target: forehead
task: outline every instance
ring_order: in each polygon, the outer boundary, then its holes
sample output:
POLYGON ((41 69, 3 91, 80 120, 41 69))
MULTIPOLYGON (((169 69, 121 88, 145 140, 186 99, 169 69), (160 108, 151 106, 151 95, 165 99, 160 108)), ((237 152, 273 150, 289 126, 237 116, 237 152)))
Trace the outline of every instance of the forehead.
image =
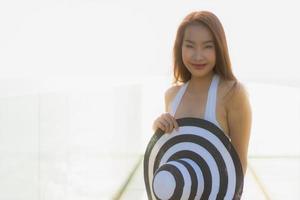
POLYGON ((213 36, 211 32, 205 25, 199 24, 191 24, 193 25, 188 25, 185 30, 183 39, 185 40, 189 40, 193 41, 197 43, 202 43, 205 41, 213 40, 213 36))

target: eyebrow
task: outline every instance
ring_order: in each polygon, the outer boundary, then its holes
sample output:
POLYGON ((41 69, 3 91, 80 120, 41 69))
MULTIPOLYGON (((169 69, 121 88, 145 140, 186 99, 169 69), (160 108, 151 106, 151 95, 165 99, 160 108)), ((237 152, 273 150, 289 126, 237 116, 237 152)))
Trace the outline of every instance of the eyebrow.
MULTIPOLYGON (((210 43, 214 43, 214 41, 210 40, 206 41, 205 40, 202 44, 210 43)), ((196 43, 190 40, 186 39, 185 42, 188 42, 194 44, 196 43)))

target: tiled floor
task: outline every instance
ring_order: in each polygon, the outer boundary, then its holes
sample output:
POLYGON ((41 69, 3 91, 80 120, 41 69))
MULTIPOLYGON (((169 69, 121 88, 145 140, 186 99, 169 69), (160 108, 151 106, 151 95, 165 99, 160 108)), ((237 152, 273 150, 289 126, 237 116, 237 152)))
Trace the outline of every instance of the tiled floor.
MULTIPOLYGON (((296 200, 300 199, 300 157, 266 157, 264 158, 250 158, 249 161, 248 168, 245 179, 244 190, 242 200, 296 200)), ((139 166, 139 167, 121 196, 120 200, 147 200, 143 178, 143 174, 142 161, 139 166)))

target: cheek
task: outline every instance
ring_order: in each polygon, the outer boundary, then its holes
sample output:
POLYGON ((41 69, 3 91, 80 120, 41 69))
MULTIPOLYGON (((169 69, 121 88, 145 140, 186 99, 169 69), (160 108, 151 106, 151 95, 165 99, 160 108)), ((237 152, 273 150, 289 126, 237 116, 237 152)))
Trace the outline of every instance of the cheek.
POLYGON ((215 49, 214 49, 210 51, 210 56, 212 57, 216 57, 216 53, 215 49))
POLYGON ((207 58, 210 60, 215 60, 216 59, 216 55, 214 50, 209 50, 211 51, 206 51, 205 56, 207 58))
POLYGON ((182 51, 182 57, 183 61, 185 61, 191 58, 192 54, 192 52, 188 50, 183 48, 182 51))

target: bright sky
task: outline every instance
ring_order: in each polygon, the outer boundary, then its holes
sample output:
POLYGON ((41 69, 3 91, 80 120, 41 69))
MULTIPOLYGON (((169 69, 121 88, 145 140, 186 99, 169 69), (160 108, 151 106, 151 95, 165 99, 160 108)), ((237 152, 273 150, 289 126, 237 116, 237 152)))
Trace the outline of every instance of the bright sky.
POLYGON ((128 77, 171 76, 172 49, 177 27, 183 18, 190 12, 196 10, 209 10, 215 13, 223 24, 227 37, 234 72, 243 80, 273 82, 300 86, 300 62, 298 58, 298 47, 300 43, 300 28, 297 21, 300 17, 296 1, 260 1, 256 0, 244 2, 236 1, 201 1, 197 0, 183 1, 130 1, 97 1, 93 0, 55 1, 46 0, 42 1, 34 0, 24 1, 18 0, 0 1, 0 78, 21 77, 36 77, 40 78, 51 77, 128 77))

